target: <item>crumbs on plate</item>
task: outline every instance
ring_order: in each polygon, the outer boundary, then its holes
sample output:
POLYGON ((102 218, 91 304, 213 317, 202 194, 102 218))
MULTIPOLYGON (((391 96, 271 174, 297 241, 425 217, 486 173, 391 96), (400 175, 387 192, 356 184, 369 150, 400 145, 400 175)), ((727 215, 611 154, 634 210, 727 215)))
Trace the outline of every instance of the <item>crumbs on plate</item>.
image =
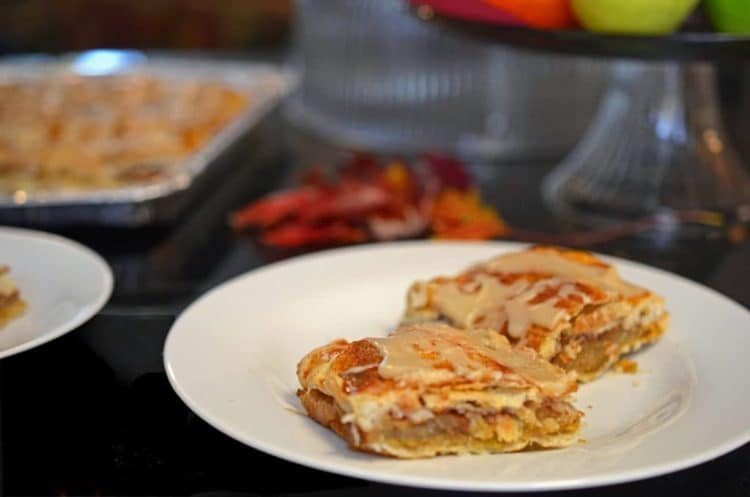
POLYGON ((624 358, 620 360, 614 365, 613 370, 616 372, 627 374, 636 374, 639 370, 637 362, 633 360, 624 358))

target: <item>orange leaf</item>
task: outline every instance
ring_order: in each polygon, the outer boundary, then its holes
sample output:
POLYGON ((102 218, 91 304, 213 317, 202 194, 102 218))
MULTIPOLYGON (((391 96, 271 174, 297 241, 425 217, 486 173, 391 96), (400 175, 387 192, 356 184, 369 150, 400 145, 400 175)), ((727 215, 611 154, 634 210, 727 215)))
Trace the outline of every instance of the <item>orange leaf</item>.
POLYGON ((488 239, 506 235, 510 231, 496 211, 490 207, 482 204, 479 194, 475 189, 463 192, 453 189, 445 189, 438 197, 432 210, 431 227, 435 238, 448 239, 488 239))

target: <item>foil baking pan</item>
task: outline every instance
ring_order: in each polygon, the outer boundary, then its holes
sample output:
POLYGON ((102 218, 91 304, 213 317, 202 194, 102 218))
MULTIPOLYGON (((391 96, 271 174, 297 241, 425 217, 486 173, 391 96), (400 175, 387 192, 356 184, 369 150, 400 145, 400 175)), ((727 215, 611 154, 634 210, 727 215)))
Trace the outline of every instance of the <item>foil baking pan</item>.
POLYGON ((139 227, 168 222, 178 216, 183 209, 218 181, 231 179, 234 169, 243 167, 242 153, 252 153, 254 135, 264 122, 272 118, 281 100, 293 87, 295 79, 291 73, 271 64, 232 60, 219 60, 189 56, 151 55, 134 51, 96 50, 56 57, 48 56, 25 56, 0 59, 0 82, 19 81, 68 75, 93 76, 133 73, 171 80, 209 81, 225 83, 251 97, 251 104, 239 115, 165 178, 151 183, 108 190, 0 194, 0 223, 33 226, 47 226, 96 225, 118 227, 139 227))

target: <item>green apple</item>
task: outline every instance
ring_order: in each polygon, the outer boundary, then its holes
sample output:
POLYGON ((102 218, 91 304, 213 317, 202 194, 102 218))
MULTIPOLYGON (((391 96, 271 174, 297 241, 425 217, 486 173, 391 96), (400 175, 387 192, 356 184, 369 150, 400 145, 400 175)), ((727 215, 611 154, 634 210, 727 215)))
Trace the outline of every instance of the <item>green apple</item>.
POLYGON ((706 0, 705 6, 708 11, 718 31, 737 34, 750 34, 750 1, 746 0, 706 0))
POLYGON ((604 33, 654 35, 667 34, 676 30, 697 5, 699 0, 572 0, 573 9, 582 25, 589 31, 604 33))

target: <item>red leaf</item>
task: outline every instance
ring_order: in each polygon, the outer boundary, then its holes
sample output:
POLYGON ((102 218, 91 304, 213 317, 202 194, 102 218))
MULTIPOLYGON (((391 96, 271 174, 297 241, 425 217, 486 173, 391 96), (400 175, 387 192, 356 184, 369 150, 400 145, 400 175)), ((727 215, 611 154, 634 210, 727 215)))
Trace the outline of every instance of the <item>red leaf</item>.
POLYGON ((296 189, 281 191, 259 199, 233 214, 230 221, 235 230, 255 226, 263 227, 273 225, 286 218, 297 214, 312 205, 323 200, 326 196, 326 191, 320 187, 309 186, 296 189))
POLYGON ((467 190, 471 185, 471 179, 469 174, 464 165, 454 158, 432 153, 428 153, 423 156, 424 161, 428 168, 430 173, 438 178, 442 186, 462 190, 467 190))
POLYGON ((313 226, 296 223, 288 223, 266 231, 261 238, 262 242, 268 245, 287 248, 295 248, 313 245, 319 245, 335 243, 355 243, 367 240, 368 236, 365 230, 351 226, 341 221, 318 226, 313 226))
POLYGON ((356 183, 345 183, 335 188, 330 195, 311 203, 298 213, 299 219, 304 222, 310 223, 328 220, 347 220, 361 218, 389 204, 389 196, 387 191, 376 186, 356 183))

